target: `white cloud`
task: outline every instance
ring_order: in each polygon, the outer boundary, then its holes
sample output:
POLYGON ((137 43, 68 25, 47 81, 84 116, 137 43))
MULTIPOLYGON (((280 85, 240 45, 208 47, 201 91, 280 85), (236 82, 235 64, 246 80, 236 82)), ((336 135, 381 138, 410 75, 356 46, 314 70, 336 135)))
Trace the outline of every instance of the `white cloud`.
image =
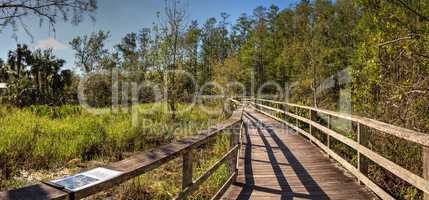
POLYGON ((38 40, 36 43, 36 48, 45 49, 53 48, 51 49, 55 50, 62 50, 67 48, 68 47, 64 44, 51 37, 48 38, 43 40, 38 40))

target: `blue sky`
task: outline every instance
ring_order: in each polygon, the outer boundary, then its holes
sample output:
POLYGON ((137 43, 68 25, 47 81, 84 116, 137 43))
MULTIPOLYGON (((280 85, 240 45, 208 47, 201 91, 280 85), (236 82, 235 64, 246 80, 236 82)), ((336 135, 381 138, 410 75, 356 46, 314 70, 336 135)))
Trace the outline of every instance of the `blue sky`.
MULTIPOLYGON (((39 27, 39 21, 33 18, 24 19, 27 24, 28 24, 34 38, 32 42, 30 37, 21 30, 17 32, 18 37, 18 41, 12 38, 12 31, 10 27, 0 32, 0 58, 5 60, 8 51, 15 48, 17 43, 26 43, 35 48, 37 47, 42 48, 53 47, 54 51, 57 56, 66 60, 66 67, 71 68, 74 64, 74 55, 68 44, 74 36, 89 34, 92 32, 100 30, 110 31, 110 37, 107 43, 107 47, 113 48, 127 32, 135 32, 144 27, 151 27, 153 22, 156 21, 156 12, 160 12, 163 17, 164 5, 164 0, 98 0, 98 8, 95 15, 96 21, 94 22, 88 19, 77 26, 73 26, 69 23, 58 22, 56 26, 56 32, 50 31, 48 26, 39 27)), ((296 0, 185 0, 187 9, 187 22, 196 19, 201 25, 208 17, 215 17, 219 18, 221 12, 227 12, 230 16, 230 22, 234 22, 241 13, 252 13, 253 9, 260 5, 267 7, 273 4, 278 6, 281 9, 295 5, 296 0)))

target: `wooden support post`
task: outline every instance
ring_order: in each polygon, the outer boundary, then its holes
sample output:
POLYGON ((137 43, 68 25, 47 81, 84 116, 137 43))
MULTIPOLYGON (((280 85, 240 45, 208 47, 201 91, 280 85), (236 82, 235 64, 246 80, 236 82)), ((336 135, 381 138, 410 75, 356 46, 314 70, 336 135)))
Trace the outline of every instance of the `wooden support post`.
MULTIPOLYGON (((239 144, 240 130, 240 128, 241 124, 237 124, 232 127, 230 138, 230 149, 232 149, 234 147, 239 144)), ((229 162, 231 173, 235 173, 238 168, 237 165, 239 151, 237 151, 237 153, 230 158, 230 162, 229 162)))
POLYGON ((183 190, 191 185, 192 185, 193 181, 192 182, 193 172, 193 168, 192 159, 193 161, 192 155, 192 151, 190 150, 183 154, 183 158, 182 177, 182 190, 183 190))
MULTIPOLYGON (((285 122, 286 120, 289 124, 290 122, 290 120, 288 120, 288 117, 286 113, 288 112, 288 105, 284 104, 284 105, 283 109, 284 107, 283 113, 284 117, 283 115, 285 122)), ((288 133, 290 131, 290 127, 287 125, 285 125, 287 130, 288 133)))
MULTIPOLYGON (((309 118, 312 122, 313 120, 313 115, 312 117, 313 114, 311 108, 309 111, 309 118)), ((314 135, 312 133, 312 126, 313 125, 309 124, 309 131, 310 135, 314 135)))
POLYGON ((259 106, 257 104, 258 102, 256 98, 254 100, 256 110, 257 109, 259 109, 259 106))
MULTIPOLYGON (((358 160, 358 165, 357 167, 361 173, 365 175, 366 176, 368 176, 368 163, 366 158, 358 151, 358 157, 357 162, 358 160)), ((360 123, 357 123, 357 137, 358 143, 366 147, 367 147, 368 143, 368 135, 365 133, 366 132, 361 130, 361 126, 360 123)))
MULTIPOLYGON (((427 181, 429 181, 429 147, 423 146, 422 149, 423 173, 423 178, 427 181)), ((429 195, 428 193, 424 193, 424 195, 423 200, 429 200, 429 195)))
MULTIPOLYGON (((299 121, 296 117, 295 121, 296 127, 300 128, 299 127, 299 121)), ((295 107, 295 115, 299 115, 298 112, 298 107, 295 107)))
MULTIPOLYGON (((317 112, 311 109, 309 111, 309 118, 312 122, 316 122, 317 118, 317 112)), ((309 128, 310 134, 310 135, 314 136, 315 132, 316 129, 310 124, 309 128)))
POLYGON ((288 105, 284 104, 284 108, 283 106, 284 110, 283 108, 284 114, 283 112, 285 120, 288 122, 289 122, 291 121, 287 120, 287 115, 286 114, 289 110, 288 105))
MULTIPOLYGON (((332 120, 331 122, 332 118, 331 115, 328 115, 328 119, 327 126, 329 129, 332 129, 332 120)), ((331 149, 331 138, 329 134, 326 134, 327 138, 327 145, 328 149, 331 149)), ((331 157, 328 153, 328 158, 329 158, 331 157)))
MULTIPOLYGON (((331 115, 328 115, 328 120, 327 127, 330 129, 332 129, 332 119, 331 115)), ((331 142, 331 138, 329 134, 327 134, 327 146, 330 150, 331 142)))
MULTIPOLYGON (((312 126, 313 125, 309 124, 309 131, 310 135, 314 136, 313 135, 312 130, 312 126)), ((311 119, 313 119, 312 115, 312 111, 310 108, 309 113, 309 118, 312 122, 313 120, 311 119)))

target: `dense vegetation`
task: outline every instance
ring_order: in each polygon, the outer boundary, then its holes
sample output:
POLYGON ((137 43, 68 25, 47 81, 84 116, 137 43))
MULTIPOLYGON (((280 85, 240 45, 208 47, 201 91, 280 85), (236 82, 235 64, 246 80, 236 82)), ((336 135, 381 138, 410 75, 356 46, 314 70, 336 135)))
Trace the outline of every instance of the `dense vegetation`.
MULTIPOLYGON (((162 98, 167 101, 170 109, 175 111, 179 102, 190 102, 196 90, 201 90, 201 94, 217 94, 222 90, 212 85, 201 87, 207 83, 213 81, 225 87, 224 92, 228 95, 242 95, 240 88, 226 87, 228 83, 236 81, 243 84, 247 95, 255 95, 259 89, 261 94, 278 94, 274 86, 263 86, 267 83, 275 83, 290 91, 289 101, 335 110, 342 110, 345 102, 351 102, 351 112, 422 132, 429 132, 429 2, 421 0, 301 0, 291 7, 281 10, 276 6, 256 8, 252 14, 242 14, 235 22, 231 22, 227 13, 221 13, 219 18, 210 17, 201 25, 196 21, 184 22, 186 11, 175 1, 167 1, 165 13, 152 27, 145 27, 128 34, 111 50, 104 45, 110 34, 106 30, 74 38, 70 43, 76 55, 75 63, 79 71, 60 70, 65 62, 54 57, 50 51, 31 51, 24 45, 19 45, 16 50, 11 51, 7 60, 0 63, 0 81, 9 83, 5 101, 23 107, 36 104, 55 105, 78 103, 78 82, 86 78, 85 94, 89 105, 101 107, 110 106, 115 99, 111 88, 118 87, 117 102, 128 103, 154 102, 156 93, 149 88, 140 88, 137 95, 132 93, 133 83, 151 82, 168 91, 162 98), (191 78, 182 73, 171 73, 171 70, 183 70, 190 74, 191 78), (332 80, 333 84, 326 89, 327 80, 332 80), (112 83, 112 78, 118 82, 112 83)), ((421 174, 420 148, 395 138, 389 138, 374 132, 369 147, 417 174, 421 174)), ((397 198, 416 199, 421 197, 421 193, 383 170, 380 166, 371 165, 370 177, 397 198)), ((37 127, 29 121, 29 126, 10 126, 2 131, 18 132, 16 127, 23 127, 23 133, 28 134, 27 129, 54 133, 59 130, 37 127)), ((92 155, 92 151, 86 152, 82 149, 74 149, 63 155, 55 155, 61 160, 66 160, 74 156, 92 155)), ((21 111, 4 111, 4 120, 21 115, 29 115, 35 121, 34 113, 26 108, 21 111)), ((94 129, 108 130, 109 125, 90 118, 94 123, 79 125, 94 129)), ((340 144, 336 144, 337 150, 342 152, 352 163, 356 155, 340 144)), ((97 136, 81 134, 85 137, 95 137, 93 142, 82 144, 91 147, 97 144, 97 136)), ((91 11, 96 8, 92 0, 90 6, 82 12, 91 11)), ((103 153, 116 150, 94 148, 103 153)), ((50 152, 41 151, 33 156, 46 155, 50 152)), ((171 119, 180 121, 180 117, 173 114, 171 119)), ((64 118, 66 122, 74 123, 74 119, 64 118)), ((77 128, 63 127, 71 132, 77 128)), ((353 138, 353 133, 349 132, 343 133, 353 138)))

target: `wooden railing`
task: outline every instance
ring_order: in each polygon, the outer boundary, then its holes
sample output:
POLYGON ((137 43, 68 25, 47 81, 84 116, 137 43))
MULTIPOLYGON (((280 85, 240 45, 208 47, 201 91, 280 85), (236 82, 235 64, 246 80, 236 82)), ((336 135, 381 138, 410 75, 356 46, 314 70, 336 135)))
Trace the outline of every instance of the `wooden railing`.
POLYGON ((289 103, 263 99, 249 99, 243 98, 241 101, 251 105, 258 111, 283 123, 297 132, 305 136, 339 163, 356 177, 382 199, 396 199, 375 183, 368 177, 368 159, 387 170, 396 176, 424 192, 424 200, 429 200, 429 134, 422 133, 388 124, 375 120, 348 114, 339 113, 321 109, 289 103), (368 136, 361 130, 361 126, 365 126, 410 142, 420 145, 422 150, 423 176, 419 176, 378 154, 367 147, 368 141, 368 136), (331 120, 333 117, 350 121, 356 124, 357 128, 357 141, 343 135, 333 130, 331 120), (331 137, 342 143, 347 145, 357 151, 357 168, 331 149, 331 137), (312 134, 316 129, 325 134, 327 139, 326 145, 312 134), (318 113, 328 117, 326 126, 316 122, 315 118, 318 113), (310 127, 308 132, 300 128, 299 122, 306 124, 310 127), (292 120, 286 120, 275 115, 280 113, 292 120), (302 116, 297 113, 308 112, 308 118, 302 116))
POLYGON ((101 191, 109 189, 119 184, 150 171, 178 157, 183 156, 182 181, 182 190, 175 199, 185 199, 213 174, 222 164, 228 164, 231 170, 231 174, 227 181, 213 197, 212 199, 218 199, 236 178, 238 173, 237 163, 240 146, 240 135, 244 125, 241 118, 242 112, 237 110, 229 119, 213 128, 204 131, 190 138, 180 141, 168 144, 159 148, 147 152, 143 152, 124 160, 107 165, 104 168, 121 172, 120 175, 110 179, 83 189, 81 190, 72 192, 66 188, 59 188, 49 184, 42 183, 10 191, 0 192, 0 199, 15 200, 32 199, 30 200, 45 199, 79 199, 93 195, 101 191), (192 179, 193 175, 193 164, 192 149, 198 148, 226 130, 230 130, 230 147, 228 152, 202 175, 195 180, 192 179))

